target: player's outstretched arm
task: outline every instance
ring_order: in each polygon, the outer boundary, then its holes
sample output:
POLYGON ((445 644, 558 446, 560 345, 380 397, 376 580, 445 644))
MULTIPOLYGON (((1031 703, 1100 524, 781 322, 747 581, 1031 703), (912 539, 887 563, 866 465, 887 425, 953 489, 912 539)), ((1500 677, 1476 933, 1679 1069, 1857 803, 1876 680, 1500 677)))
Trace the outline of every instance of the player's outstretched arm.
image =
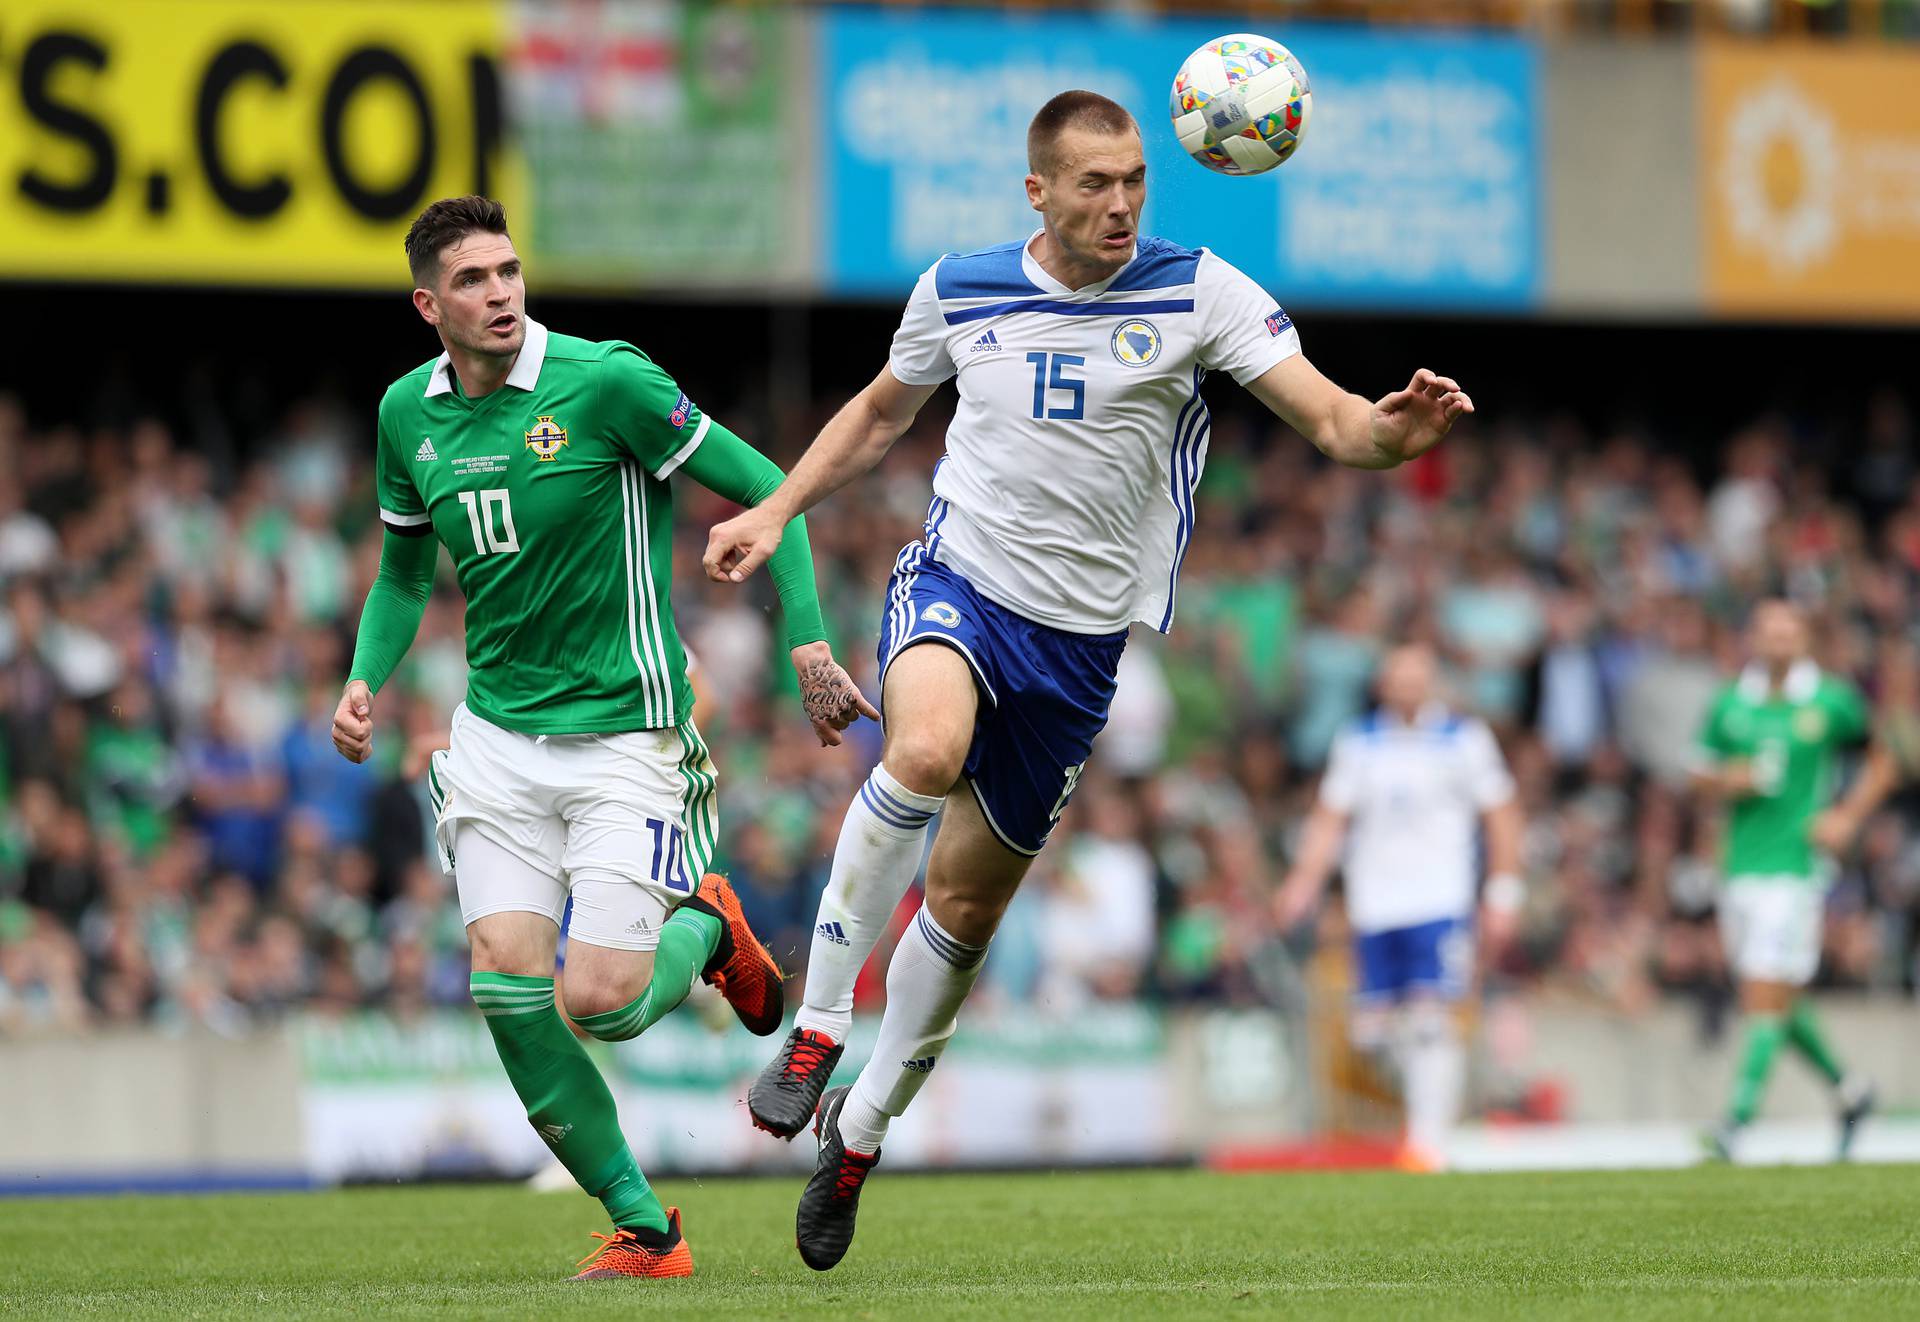
POLYGON ((1422 368, 1415 372, 1407 388, 1370 402, 1340 388, 1318 371, 1304 355, 1296 352, 1248 383, 1248 389, 1278 416, 1336 462, 1356 468, 1385 469, 1417 457, 1439 443, 1458 417, 1474 412, 1472 402, 1455 381, 1422 368))
POLYGON ((364 604, 348 681, 336 710, 332 734, 336 749, 351 762, 362 763, 370 756, 372 744, 372 698, 391 675, 415 638, 430 592, 440 542, 433 536, 403 536, 388 530, 384 535, 378 572, 364 604))
MULTIPOLYGON (((769 557, 769 570, 781 600, 791 657, 798 677, 804 708, 823 746, 838 746, 842 741, 838 733, 863 715, 878 721, 879 715, 830 652, 819 602, 805 517, 796 515, 783 526, 769 557)), ((728 429, 711 423, 703 444, 690 456, 681 471, 717 494, 749 507, 749 514, 763 507, 783 482, 780 468, 728 429)))
POLYGON ((938 386, 915 386, 902 383, 888 366, 829 421, 792 471, 766 501, 712 528, 703 563, 711 580, 741 583, 773 555, 789 522, 876 464, 911 423, 916 413, 938 386))

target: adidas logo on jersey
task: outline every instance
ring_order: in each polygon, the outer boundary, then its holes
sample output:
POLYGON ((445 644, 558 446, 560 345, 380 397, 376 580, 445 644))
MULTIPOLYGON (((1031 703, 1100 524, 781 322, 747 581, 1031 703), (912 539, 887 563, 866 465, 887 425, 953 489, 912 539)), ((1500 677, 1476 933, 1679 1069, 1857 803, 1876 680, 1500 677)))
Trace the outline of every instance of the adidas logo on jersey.
POLYGON ((845 934, 842 924, 835 922, 821 922, 816 929, 817 935, 831 942, 845 946, 850 946, 850 940, 845 934))
POLYGON ((438 457, 437 453, 432 445, 430 438, 424 438, 415 455, 416 462, 430 462, 437 461, 438 457))
POLYGON ((929 1074, 936 1064, 937 1057, 927 1056, 919 1058, 903 1061, 901 1066, 908 1071, 923 1074, 929 1074))
POLYGON ((974 341, 970 348, 969 353, 994 352, 999 352, 1003 349, 994 331, 990 330, 974 341))

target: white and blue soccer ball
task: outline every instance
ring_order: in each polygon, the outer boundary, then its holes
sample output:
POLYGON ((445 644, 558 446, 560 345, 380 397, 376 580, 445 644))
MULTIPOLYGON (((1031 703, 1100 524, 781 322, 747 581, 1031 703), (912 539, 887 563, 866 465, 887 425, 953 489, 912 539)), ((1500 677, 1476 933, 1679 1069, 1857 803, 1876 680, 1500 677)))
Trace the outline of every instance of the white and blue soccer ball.
POLYGON ((1288 160, 1304 137, 1311 111, 1311 93, 1307 74, 1297 58, 1282 44, 1257 34, 1240 33, 1220 37, 1201 46, 1184 61, 1173 83, 1170 109, 1174 130, 1183 148, 1203 166, 1228 175, 1260 174, 1288 160))

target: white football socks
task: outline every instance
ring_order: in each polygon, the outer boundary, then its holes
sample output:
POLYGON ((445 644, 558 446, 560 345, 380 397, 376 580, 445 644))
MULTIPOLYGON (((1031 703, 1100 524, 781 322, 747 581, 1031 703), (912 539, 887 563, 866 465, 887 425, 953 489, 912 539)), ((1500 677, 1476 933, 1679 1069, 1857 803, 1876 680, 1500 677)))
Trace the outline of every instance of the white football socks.
POLYGON ((1448 1140, 1460 1110, 1465 1081, 1465 1055, 1448 1006, 1433 1002, 1416 1002, 1403 1009, 1399 1044, 1409 1144, 1428 1158, 1443 1159, 1448 1140))
POLYGON ((835 1043, 845 1043, 851 1026, 854 989, 857 977, 914 877, 924 855, 929 824, 945 800, 906 789, 882 766, 876 766, 848 809, 834 855, 829 882, 822 895, 811 942, 803 1004, 796 1016, 797 1027, 827 1034, 835 1043))
POLYGON ((872 1154, 881 1146, 891 1119, 902 1114, 929 1076, 957 1026, 957 1011, 977 979, 987 947, 962 944, 941 928, 923 904, 894 951, 887 978, 888 998, 872 1057, 855 1082, 839 1117, 840 1133, 851 1151, 872 1154))

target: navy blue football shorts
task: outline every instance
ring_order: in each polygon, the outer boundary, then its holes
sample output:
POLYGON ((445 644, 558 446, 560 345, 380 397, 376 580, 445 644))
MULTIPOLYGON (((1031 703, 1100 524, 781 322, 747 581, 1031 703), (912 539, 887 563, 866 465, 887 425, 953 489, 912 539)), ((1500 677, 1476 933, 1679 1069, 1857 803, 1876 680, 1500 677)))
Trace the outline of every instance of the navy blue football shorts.
POLYGON ((891 578, 879 648, 882 683, 889 664, 909 647, 931 644, 947 645, 967 660, 980 694, 980 706, 963 773, 992 830, 1006 847, 1025 856, 1038 854, 1074 791, 1096 736, 1106 723, 1127 630, 1101 635, 1078 634, 1037 623, 979 594, 962 575, 934 560, 923 543, 913 542, 901 551, 891 578))

